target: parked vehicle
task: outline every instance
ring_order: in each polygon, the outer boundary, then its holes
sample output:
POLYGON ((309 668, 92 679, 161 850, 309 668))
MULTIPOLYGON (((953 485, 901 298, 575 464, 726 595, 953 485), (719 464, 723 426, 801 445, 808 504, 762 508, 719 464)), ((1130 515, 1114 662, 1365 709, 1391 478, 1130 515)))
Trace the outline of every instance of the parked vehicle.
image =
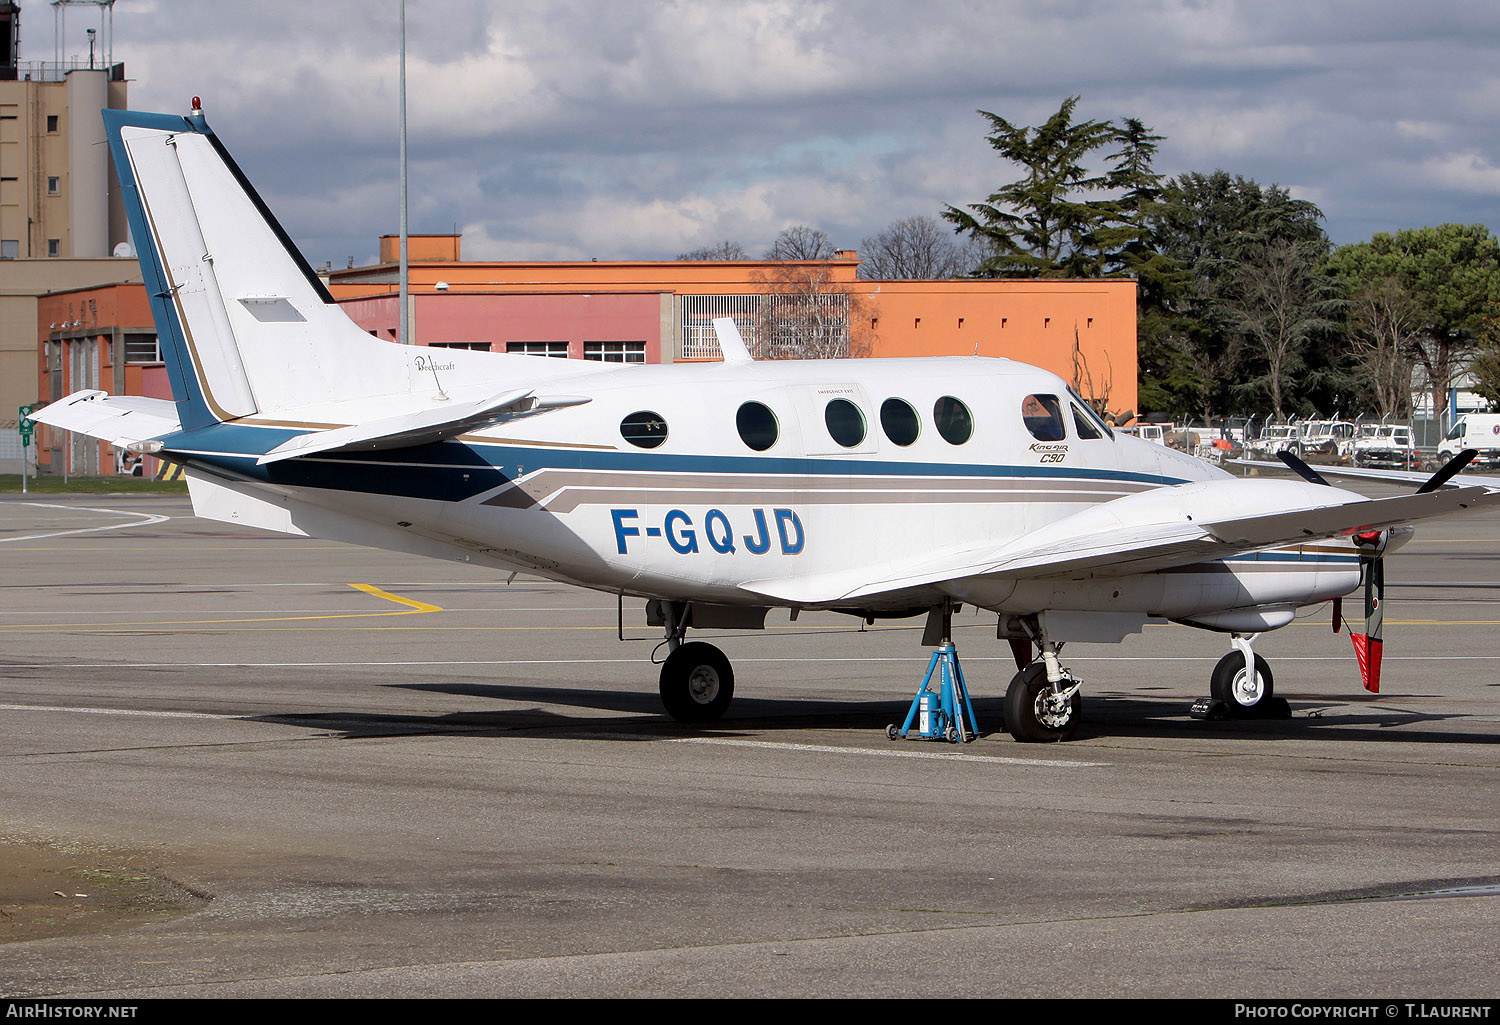
POLYGON ((1367 423, 1360 425, 1352 446, 1352 460, 1356 466, 1362 467, 1392 469, 1415 469, 1421 466, 1422 458, 1417 449, 1411 428, 1403 424, 1367 423))
POLYGON ((1347 421, 1333 420, 1308 420, 1299 424, 1296 453, 1308 462, 1349 463, 1357 425, 1347 421))
POLYGON ((1500 467, 1500 414, 1480 413, 1465 413, 1458 417, 1439 446, 1438 463, 1445 463, 1460 451, 1474 448, 1479 454, 1470 465, 1471 469, 1500 467))
POLYGON ((1264 427, 1257 438, 1246 444, 1246 455, 1251 458, 1264 459, 1274 458, 1276 453, 1286 449, 1297 453, 1298 447, 1298 436, 1297 425, 1283 425, 1271 424, 1264 427))

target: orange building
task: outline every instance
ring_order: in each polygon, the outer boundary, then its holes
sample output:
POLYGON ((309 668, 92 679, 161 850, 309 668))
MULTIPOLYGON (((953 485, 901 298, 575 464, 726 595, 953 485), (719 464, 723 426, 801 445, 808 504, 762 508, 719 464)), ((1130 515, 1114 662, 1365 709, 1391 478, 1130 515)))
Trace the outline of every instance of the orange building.
MULTIPOLYGON (((938 281, 874 281, 858 278, 858 254, 844 250, 828 261, 659 261, 515 262, 462 261, 458 236, 411 236, 408 244, 409 335, 414 343, 634 362, 667 362, 719 358, 710 320, 733 315, 749 343, 764 326, 767 304, 778 298, 814 296, 841 309, 847 326, 847 352, 869 356, 980 355, 1012 358, 1054 371, 1108 411, 1134 410, 1137 396, 1136 283, 1131 279, 962 279, 938 281)), ((380 338, 396 338, 399 274, 395 236, 381 237, 381 265, 328 272, 329 290, 367 331, 380 338)))
MULTIPOLYGON (((45 293, 37 297, 38 329, 38 394, 43 401, 53 401, 80 389, 97 389, 116 394, 172 399, 171 385, 160 353, 146 289, 139 281, 45 293)), ((42 426, 37 432, 38 465, 47 472, 89 475, 130 472, 122 454, 105 443, 42 426)), ((153 472, 155 460, 150 460, 143 472, 153 472)))
MULTIPOLYGON (((783 318, 797 335, 811 308, 837 319, 844 354, 884 357, 975 355, 1012 358, 1052 370, 1109 412, 1133 409, 1136 403, 1136 286, 1134 280, 1017 280, 871 281, 858 278, 857 254, 845 251, 828 261, 765 262, 598 261, 538 263, 462 261, 459 236, 412 236, 409 243, 410 337, 415 344, 623 362, 673 362, 720 359, 711 319, 732 315, 753 349, 778 308, 801 310, 783 318)), ((81 388, 162 398, 172 398, 144 287, 137 282, 45 293, 38 302, 38 395, 49 401, 81 388)), ((325 273, 330 291, 355 322, 375 337, 394 341, 399 314, 396 239, 381 239, 381 265, 325 273)), ((111 473, 131 470, 109 446, 45 430, 38 434, 40 464, 50 472, 111 473)))

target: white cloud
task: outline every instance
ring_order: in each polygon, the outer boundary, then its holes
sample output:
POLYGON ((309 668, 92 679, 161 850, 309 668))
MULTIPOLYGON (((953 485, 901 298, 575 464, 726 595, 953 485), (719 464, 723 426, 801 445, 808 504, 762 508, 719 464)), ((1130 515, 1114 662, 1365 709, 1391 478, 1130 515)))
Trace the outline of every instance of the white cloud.
MULTIPOLYGON (((1076 0, 1044 4, 1020 0, 667 0, 643 4, 609 0, 410 0, 407 19, 416 230, 449 230, 455 221, 473 234, 465 249, 610 257, 661 256, 729 236, 756 250, 782 225, 807 222, 852 245, 895 219, 980 200, 1013 174, 985 144, 977 107, 1032 125, 1051 114, 1064 96, 1082 94, 1081 117, 1138 116, 1166 137, 1157 166, 1164 173, 1221 168, 1326 199, 1330 230, 1338 237, 1343 211, 1358 211, 1358 225, 1411 226, 1429 210, 1412 203, 1424 187, 1462 197, 1491 197, 1500 148, 1500 6, 1371 0, 1358 10, 1287 0, 1076 0)), ((396 5, 355 0, 260 0, 253 4, 131 0, 115 10, 115 59, 127 62, 133 106, 183 110, 190 95, 203 95, 210 118, 314 262, 373 252, 375 235, 395 229, 396 5)), ((50 24, 32 17, 23 58, 52 58, 50 24)), ((1442 211, 1452 219, 1481 220, 1490 207, 1453 205, 1442 211)), ((84 17, 68 23, 80 43, 84 17)))

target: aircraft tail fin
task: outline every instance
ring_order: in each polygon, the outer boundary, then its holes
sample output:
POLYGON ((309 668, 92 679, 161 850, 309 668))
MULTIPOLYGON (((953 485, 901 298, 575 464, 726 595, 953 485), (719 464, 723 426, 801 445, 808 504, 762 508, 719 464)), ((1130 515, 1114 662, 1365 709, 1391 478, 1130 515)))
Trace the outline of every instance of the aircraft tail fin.
POLYGON ((409 391, 412 385, 411 361, 396 347, 368 336, 339 308, 202 117, 107 110, 104 119, 139 260, 183 427, 189 428, 354 396, 375 396, 409 391))

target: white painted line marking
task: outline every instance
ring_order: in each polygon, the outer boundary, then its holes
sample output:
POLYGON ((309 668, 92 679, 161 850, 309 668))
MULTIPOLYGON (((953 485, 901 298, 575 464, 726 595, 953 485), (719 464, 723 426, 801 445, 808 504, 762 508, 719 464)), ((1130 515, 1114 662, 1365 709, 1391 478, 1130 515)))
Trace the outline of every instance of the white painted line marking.
POLYGON ((848 748, 834 746, 720 738, 687 737, 683 738, 659 738, 671 743, 760 748, 761 749, 900 758, 929 759, 1015 766, 1078 768, 1087 767, 1108 767, 1109 763, 1085 762, 929 752, 896 749, 848 748))
POLYGON ((66 706, 0 704, 0 711, 36 711, 77 713, 102 715, 214 720, 245 720, 245 715, 180 712, 149 710, 66 706))
MULTIPOLYGON (((0 662, 0 671, 9 669, 124 669, 195 668, 308 668, 333 667, 516 666, 555 665, 640 665, 646 662, 645 656, 630 658, 584 659, 472 660, 427 660, 284 662, 136 662, 88 663, 59 661, 44 663, 0 662)), ((736 658, 736 663, 880 663, 887 662, 926 664, 930 655, 908 657, 736 658)), ((1069 658, 1068 662, 1216 662, 1219 656, 1162 656, 1069 658)), ((1384 662, 1500 661, 1500 655, 1386 656, 1384 662)), ((1348 662, 1348 656, 1276 656, 1276 662, 1348 662)), ((1009 656, 980 657, 965 657, 966 662, 1012 662, 1009 656)))
POLYGON ((12 537, 0 538, 0 543, 5 543, 93 532, 113 530, 159 523, 167 521, 170 517, 164 515, 140 513, 90 507, 66 506, 44 503, 20 503, 37 507, 91 512, 122 516, 141 517, 131 522, 12 537))
MULTIPOLYGON (((666 743, 737 747, 842 755, 861 755, 879 757, 954 761, 995 765, 1059 768, 1108 767, 1111 763, 1034 759, 892 749, 852 748, 822 745, 721 738, 688 737, 678 738, 655 735, 631 734, 631 738, 666 743)), ((76 713, 94 715, 225 721, 247 721, 251 716, 241 715, 67 706, 0 704, 0 711, 76 713)), ((620 739, 620 733, 574 733, 570 731, 563 739, 620 739)))

